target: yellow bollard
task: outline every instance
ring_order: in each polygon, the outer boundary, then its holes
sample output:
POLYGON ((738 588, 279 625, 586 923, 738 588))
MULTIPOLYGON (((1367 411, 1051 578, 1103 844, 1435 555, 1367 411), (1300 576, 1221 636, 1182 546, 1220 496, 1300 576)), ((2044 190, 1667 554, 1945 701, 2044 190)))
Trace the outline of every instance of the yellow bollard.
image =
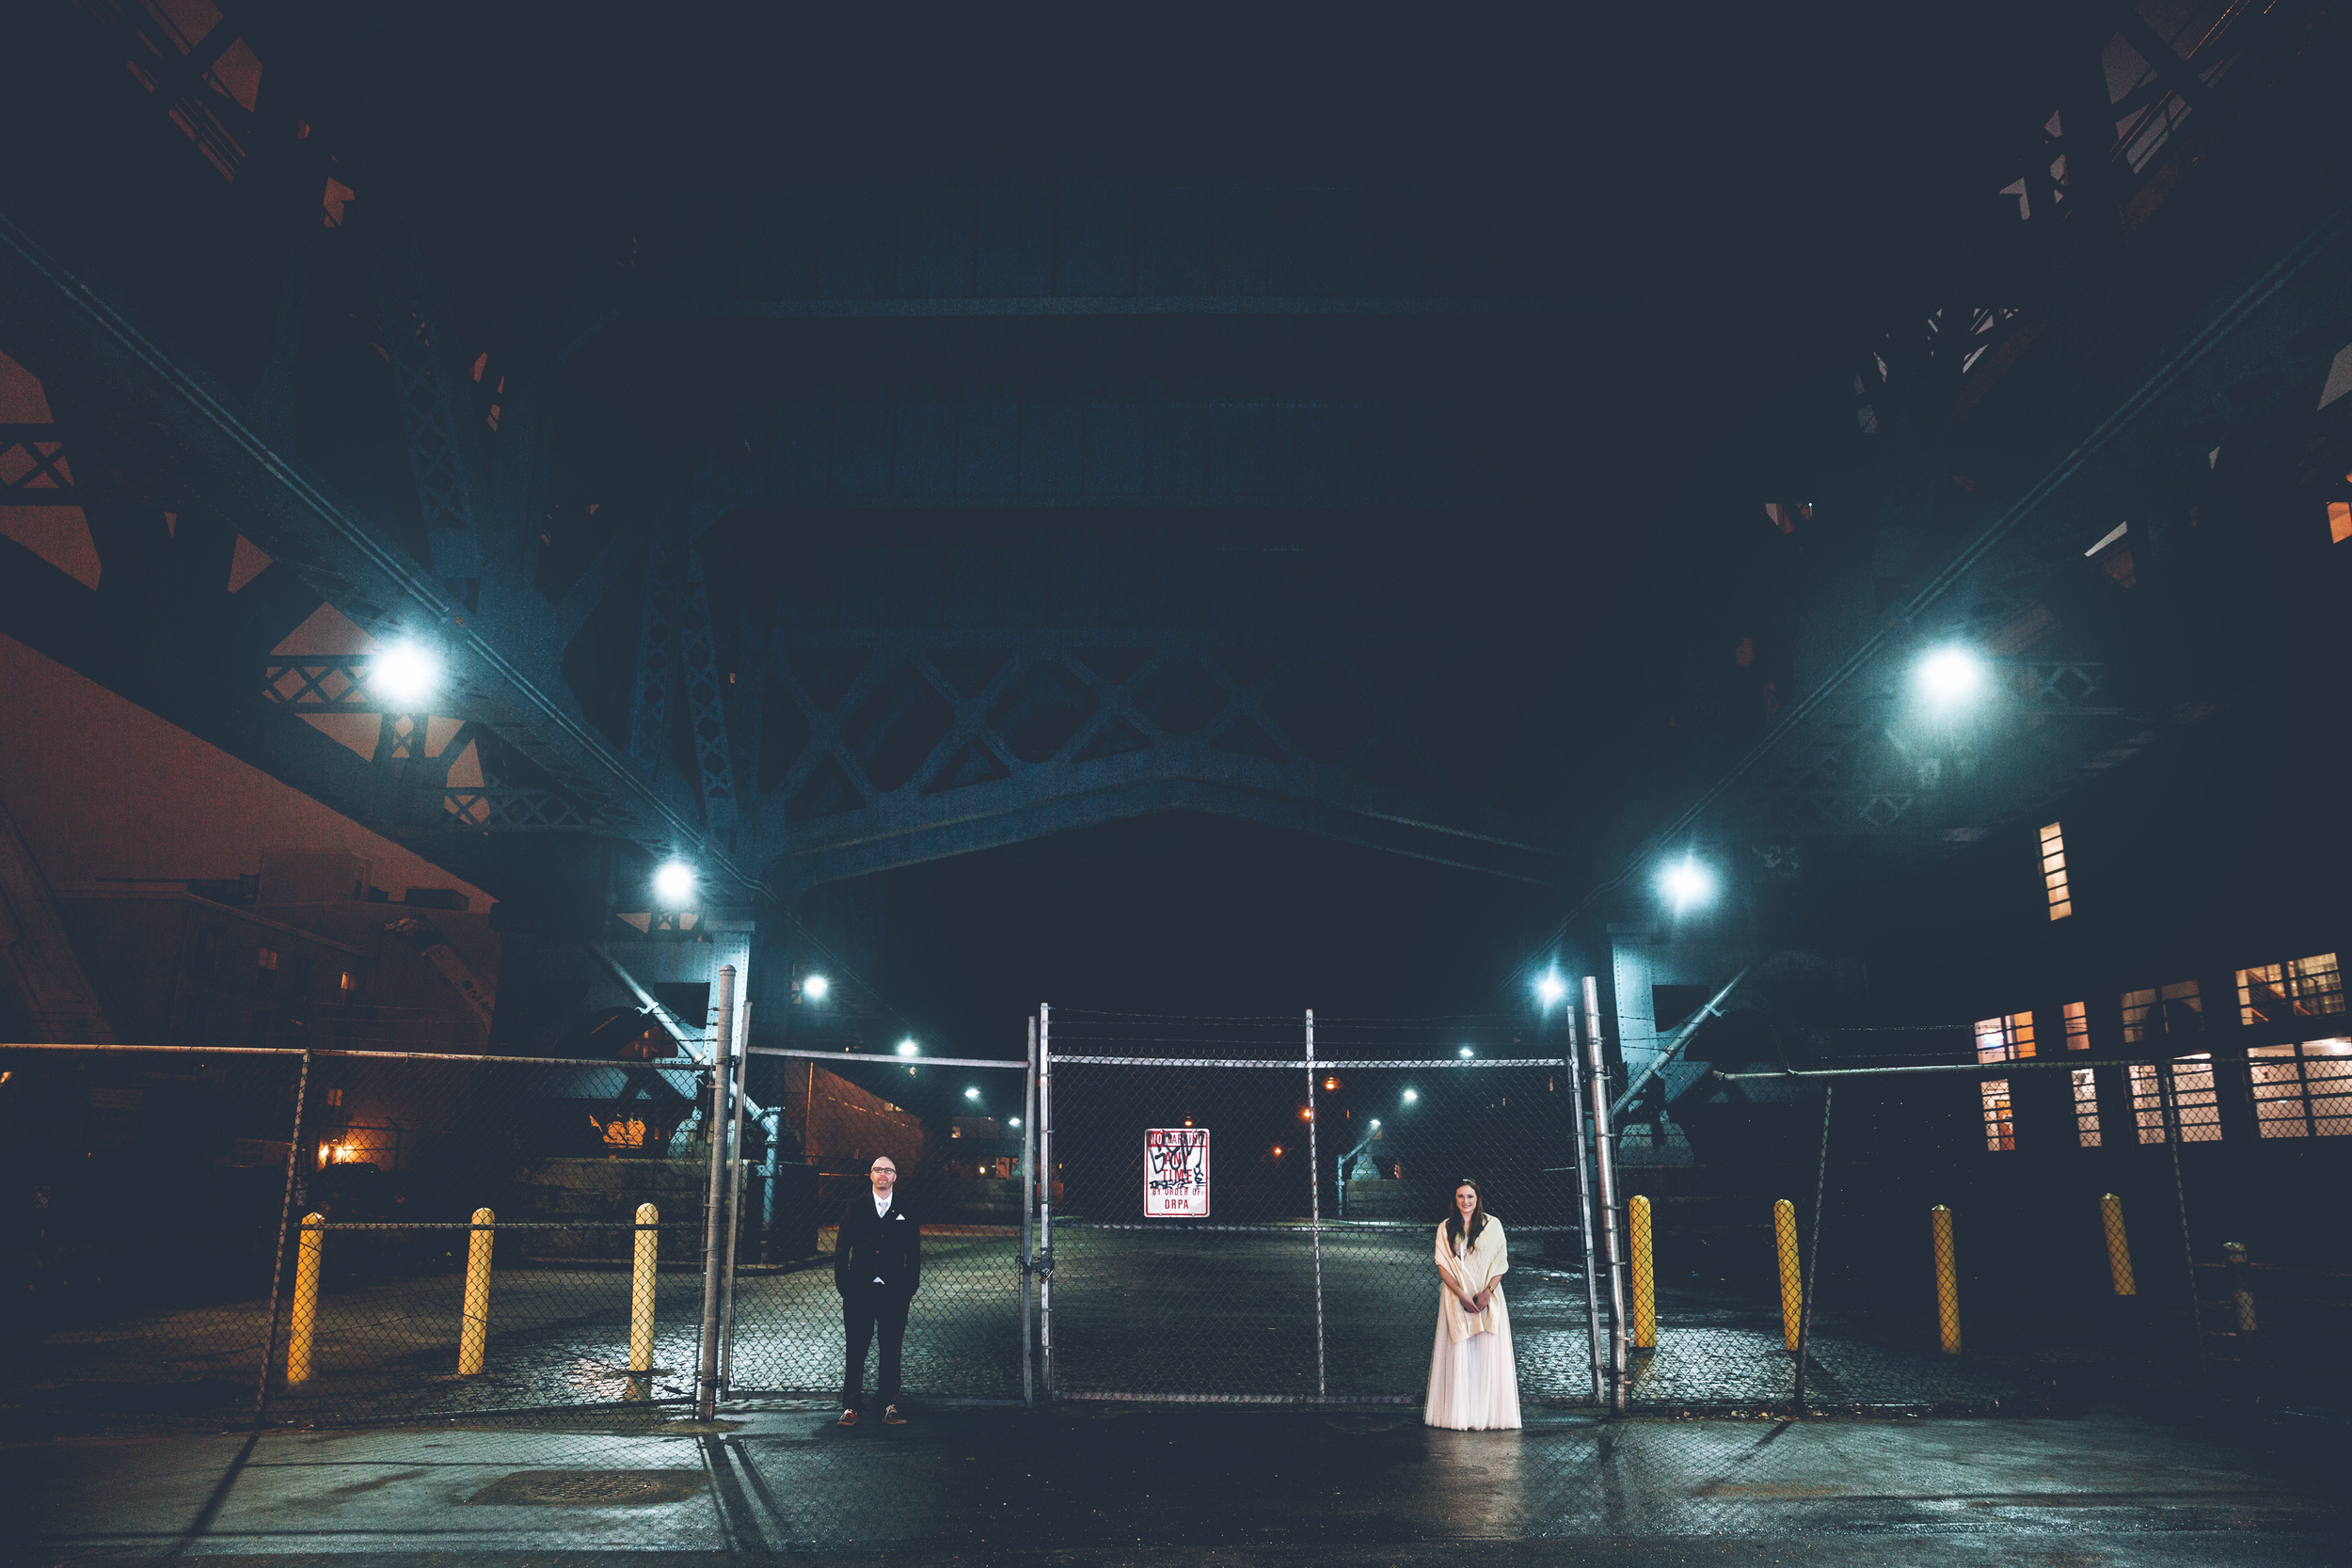
POLYGON ((305 1216, 301 1224, 291 1307, 285 1380, 290 1384, 307 1381, 311 1373, 313 1335, 323 1248, 323 1215, 315 1212, 305 1216))
POLYGON ((1650 1352, 1656 1347, 1656 1302, 1652 1245, 1652 1220, 1650 1200, 1639 1195, 1629 1199, 1629 1209, 1631 1269, 1631 1349, 1650 1352))
MULTIPOLYGON (((634 1375, 652 1371, 658 1262, 658 1231, 648 1228, 658 1223, 658 1208, 647 1202, 636 1210, 636 1222, 640 1228, 635 1233, 631 1295, 630 1370, 634 1375)), ((629 1391, 631 1398, 644 1398, 644 1380, 633 1378, 629 1391)))
POLYGON ((1803 1287, 1795 1213, 1791 1200, 1782 1199, 1774 1203, 1773 1218, 1786 1348, 1793 1354, 1799 1346, 1803 1313, 1803 1287))
POLYGON ((480 1374, 484 1365, 492 1253, 493 1232, 486 1227, 494 1224, 494 1212, 485 1207, 473 1212, 466 1277, 458 1366, 459 1375, 480 1374))
POLYGON ((1962 1341, 1957 1292, 1956 1261, 1952 1212, 1947 1206, 1938 1205, 1931 1209, 1941 1349, 1945 1354, 1961 1354, 1962 1341))
POLYGON ((2111 1193, 2103 1196, 2100 1201, 2101 1217, 2113 1291, 2118 1296, 2136 1296, 2136 1286, 2120 1196, 2111 1193))

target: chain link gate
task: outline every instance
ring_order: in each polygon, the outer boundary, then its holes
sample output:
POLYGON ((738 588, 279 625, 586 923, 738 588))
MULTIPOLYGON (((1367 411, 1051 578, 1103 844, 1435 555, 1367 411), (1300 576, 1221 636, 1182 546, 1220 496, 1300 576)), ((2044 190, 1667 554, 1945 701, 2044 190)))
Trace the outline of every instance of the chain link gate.
POLYGON ((752 1047, 746 1097, 771 1115, 768 1163, 756 1169, 738 1164, 734 1189, 746 1212, 761 1216, 766 1254, 738 1257, 728 1274, 721 1389, 725 1398, 837 1398, 846 1357, 842 1305, 832 1271, 843 1205, 866 1200, 871 1160, 888 1153, 901 1171, 898 1192, 922 1226, 922 1282, 911 1304, 902 1361, 902 1392, 931 1403, 1024 1404, 1032 1398, 1028 1272, 1034 1061, 860 1054, 752 1047), (901 1107, 910 1086, 924 1075, 951 1075, 951 1101, 968 1111, 945 1131, 901 1107), (797 1139, 799 1164, 780 1164, 775 1154, 797 1139))
MULTIPOLYGON (((1042 1010, 1040 1102, 1041 1366, 1050 1399, 1279 1404, 1417 1404, 1423 1400, 1439 1304, 1433 1242, 1460 1180, 1472 1179, 1507 1240, 1511 1263, 1503 1282, 1524 1401, 1580 1405, 1595 1399, 1597 1349, 1576 1180, 1579 1079, 1568 1057, 1491 1055, 1431 1021, 1197 1018, 1042 1010), (1184 1216, 1149 1215, 1152 1150, 1203 1134, 1207 1190, 1184 1216)), ((1521 1049, 1493 1037, 1527 1028, 1486 1019, 1474 1030, 1488 1049, 1521 1049)))

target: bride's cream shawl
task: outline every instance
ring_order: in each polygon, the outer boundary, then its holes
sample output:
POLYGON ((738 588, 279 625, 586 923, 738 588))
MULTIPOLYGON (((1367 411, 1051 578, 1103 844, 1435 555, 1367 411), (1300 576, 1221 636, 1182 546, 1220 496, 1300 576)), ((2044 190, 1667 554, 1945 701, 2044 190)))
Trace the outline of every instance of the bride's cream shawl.
MULTIPOLYGON (((1476 1241, 1466 1247, 1461 1258, 1454 1256, 1446 1224, 1440 1222, 1436 1232, 1435 1258, 1441 1271, 1450 1267, 1469 1294, 1476 1298, 1509 1269, 1502 1227, 1489 1214, 1476 1241)), ((1498 1324, 1492 1301, 1485 1312, 1473 1314, 1467 1311, 1454 1292, 1441 1287, 1441 1320, 1451 1339, 1456 1343, 1481 1333, 1494 1332, 1498 1324)))

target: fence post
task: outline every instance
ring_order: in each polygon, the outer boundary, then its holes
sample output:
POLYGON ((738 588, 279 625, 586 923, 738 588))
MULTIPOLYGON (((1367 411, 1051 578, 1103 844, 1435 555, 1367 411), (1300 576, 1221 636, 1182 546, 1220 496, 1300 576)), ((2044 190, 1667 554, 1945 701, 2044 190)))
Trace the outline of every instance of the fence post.
POLYGON ((1947 1206, 1938 1204, 1931 1212, 1940 1341, 1942 1353, 1954 1355, 1961 1354, 1962 1341, 1957 1295, 1956 1260, 1952 1212, 1947 1206))
POLYGON ((723 1397, 731 1384, 734 1294, 741 1217, 744 1165, 741 1156, 741 1137, 748 1068, 749 1018, 752 1003, 747 996, 739 1001, 737 1010, 737 1031, 740 1037, 734 1044, 734 1106, 730 1126, 730 1150, 726 1241, 722 1293, 720 1393, 723 1397))
POLYGON ((2122 1202, 2118 1195, 2109 1192, 2100 1198, 2101 1218, 2113 1293, 2120 1297, 2136 1296, 2136 1285, 2122 1202))
POLYGON ((315 1312, 323 1251, 323 1215, 314 1212, 303 1217, 289 1322, 286 1381, 290 1384, 307 1381, 311 1373, 315 1312))
POLYGON ((1650 1200, 1645 1196, 1635 1196, 1629 1199, 1629 1225, 1631 1270, 1632 1350, 1637 1353, 1654 1351, 1656 1344, 1655 1276, 1652 1254, 1652 1220, 1650 1200))
POLYGON ((730 963, 720 968, 713 1058, 708 1080, 709 1095, 706 1129, 710 1149, 707 1201, 703 1306, 698 1347, 696 1411, 700 1420, 713 1419, 717 1402, 720 1298, 720 1231, 725 1196, 726 1106, 727 1073, 732 1044, 736 970, 730 963))
POLYGON ((1318 1399, 1327 1396, 1324 1306, 1320 1253, 1320 1184, 1318 1132, 1316 1122, 1313 1009, 1305 1012, 1305 1040, 1310 1146, 1311 1196, 1311 1236, 1312 1254, 1318 1399))
POLYGON ((1055 1396, 1052 1303, 1053 1257, 1051 1228, 1054 1170, 1050 1031, 1050 1005, 1041 1003, 1038 1017, 1039 1105, 1039 1159, 1038 1184, 1040 1279, 1040 1344, 1043 1397, 1049 1405, 1055 1396))
POLYGON ((263 1352, 258 1375, 253 1419, 258 1428, 264 1417, 276 1352, 279 1291, 285 1267, 287 1232, 292 1219, 297 1170, 305 1162, 301 1146, 310 1053, 306 1048, 301 1054, 285 1179, 283 1186, 280 1223, 271 1261, 271 1278, 263 1352))
POLYGON ((1816 1203, 1812 1220, 1810 1243, 1804 1272, 1804 1307, 1795 1353, 1792 1408, 1801 1414, 1804 1408, 1805 1370, 1809 1354, 1810 1325, 1819 1287, 1819 1244, 1826 1191, 1826 1170, 1831 1113, 1836 1085, 1834 1079, 1824 1086, 1821 1143, 1817 1177, 1816 1203))
POLYGON ((1037 1174, 1035 1154, 1038 1065, 1038 1021, 1033 1014, 1027 1021, 1027 1065, 1025 1083, 1021 1169, 1023 1186, 1021 1255, 1021 1351, 1024 1407, 1035 1407, 1034 1352, 1032 1335, 1032 1286, 1035 1203, 1037 1174))
POLYGON ((653 1203, 643 1203, 636 1210, 631 1286, 630 1377, 627 1393, 631 1401, 649 1398, 649 1375, 652 1370, 655 1337, 659 1237, 659 1210, 653 1203))
POLYGON ((1626 1408, 1627 1333, 1625 1278, 1618 1227, 1614 1149, 1610 1121, 1610 1102, 1597 978, 1589 975, 1582 977, 1587 1018, 1586 1047, 1594 1123, 1593 1131, 1605 1261, 1608 1272, 1611 1307, 1610 1361, 1610 1406, 1620 1413, 1626 1408))
POLYGON ((1794 1208, 1791 1201, 1783 1197, 1773 1204, 1773 1228, 1785 1346, 1791 1354, 1797 1350, 1801 1334, 1803 1307, 1803 1283, 1794 1208))
POLYGON ((479 1208, 472 1212, 464 1293, 458 1364, 459 1375, 477 1375, 483 1369, 486 1337, 486 1322, 492 1259, 494 1212, 488 1208, 479 1208))
POLYGON ((1592 1220, 1592 1203, 1587 1160, 1587 1121, 1581 1065, 1573 1010, 1564 1023, 1568 1038, 1566 1053, 1572 1112, 1572 1144, 1577 1199, 1577 1224, 1585 1291, 1588 1361, 1593 1402, 1597 1405, 1605 1402, 1603 1356, 1592 1220))
POLYGON ((2153 1068, 2159 1090, 2160 1115, 2168 1144, 2175 1187, 2188 1285, 2188 1307, 2197 1352, 2201 1360, 2204 1354, 2204 1338, 2192 1237, 2181 1158, 2182 1126, 2172 1090, 2172 1061, 2157 1062, 2153 1068))

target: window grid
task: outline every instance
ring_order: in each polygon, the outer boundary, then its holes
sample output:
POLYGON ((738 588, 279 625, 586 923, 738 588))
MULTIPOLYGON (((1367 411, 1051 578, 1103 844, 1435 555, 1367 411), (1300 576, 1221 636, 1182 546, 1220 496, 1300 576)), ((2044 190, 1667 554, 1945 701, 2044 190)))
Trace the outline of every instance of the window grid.
POLYGON ((2123 1037, 2126 1043, 2140 1043, 2161 1036, 2201 1032, 2201 998, 2197 982, 2191 980, 2152 989, 2122 993, 2123 1037))
POLYGON ((2016 1146, 2014 1121, 2009 1080, 1985 1080, 1980 1086, 1987 1151, 2014 1151, 2016 1146))
POLYGON ((2352 1038, 2329 1038, 2250 1049, 2249 1054, 2258 1133, 2263 1138, 2352 1135, 2352 1038))
POLYGON ((2030 1010, 1979 1021, 1975 1025, 1977 1053, 1980 1062, 1994 1062, 2033 1058, 2036 1054, 2033 1015, 2030 1010))
POLYGON ((2064 1004, 2062 1013, 2064 1049, 2072 1052, 2087 1052, 2090 1043, 2087 1006, 2087 1002, 2076 1001, 2064 1004))
MULTIPOLYGON (((2183 1143, 2219 1141, 2222 1137, 2215 1076, 2210 1055, 2201 1054, 2171 1062, 2163 1070, 2169 1073, 2173 1113, 2183 1143)), ((2139 1143, 2159 1144, 2168 1141, 2163 1101, 2164 1086, 2157 1078, 2158 1067, 2137 1063, 2128 1068, 2139 1143)))
POLYGON ((2286 1022, 2295 1018, 2342 1013, 2345 1010, 2337 954, 2329 953, 2266 965, 2249 967, 2237 972, 2242 1024, 2286 1022))
POLYGON ((2066 867, 2061 823, 2054 822, 2040 829, 2040 854, 2050 919, 2054 921, 2068 917, 2072 911, 2071 891, 2066 867))
POLYGON ((2071 1069, 2074 1106, 2080 1148, 2101 1148, 2102 1138, 2094 1070, 2086 1067, 2071 1069))

